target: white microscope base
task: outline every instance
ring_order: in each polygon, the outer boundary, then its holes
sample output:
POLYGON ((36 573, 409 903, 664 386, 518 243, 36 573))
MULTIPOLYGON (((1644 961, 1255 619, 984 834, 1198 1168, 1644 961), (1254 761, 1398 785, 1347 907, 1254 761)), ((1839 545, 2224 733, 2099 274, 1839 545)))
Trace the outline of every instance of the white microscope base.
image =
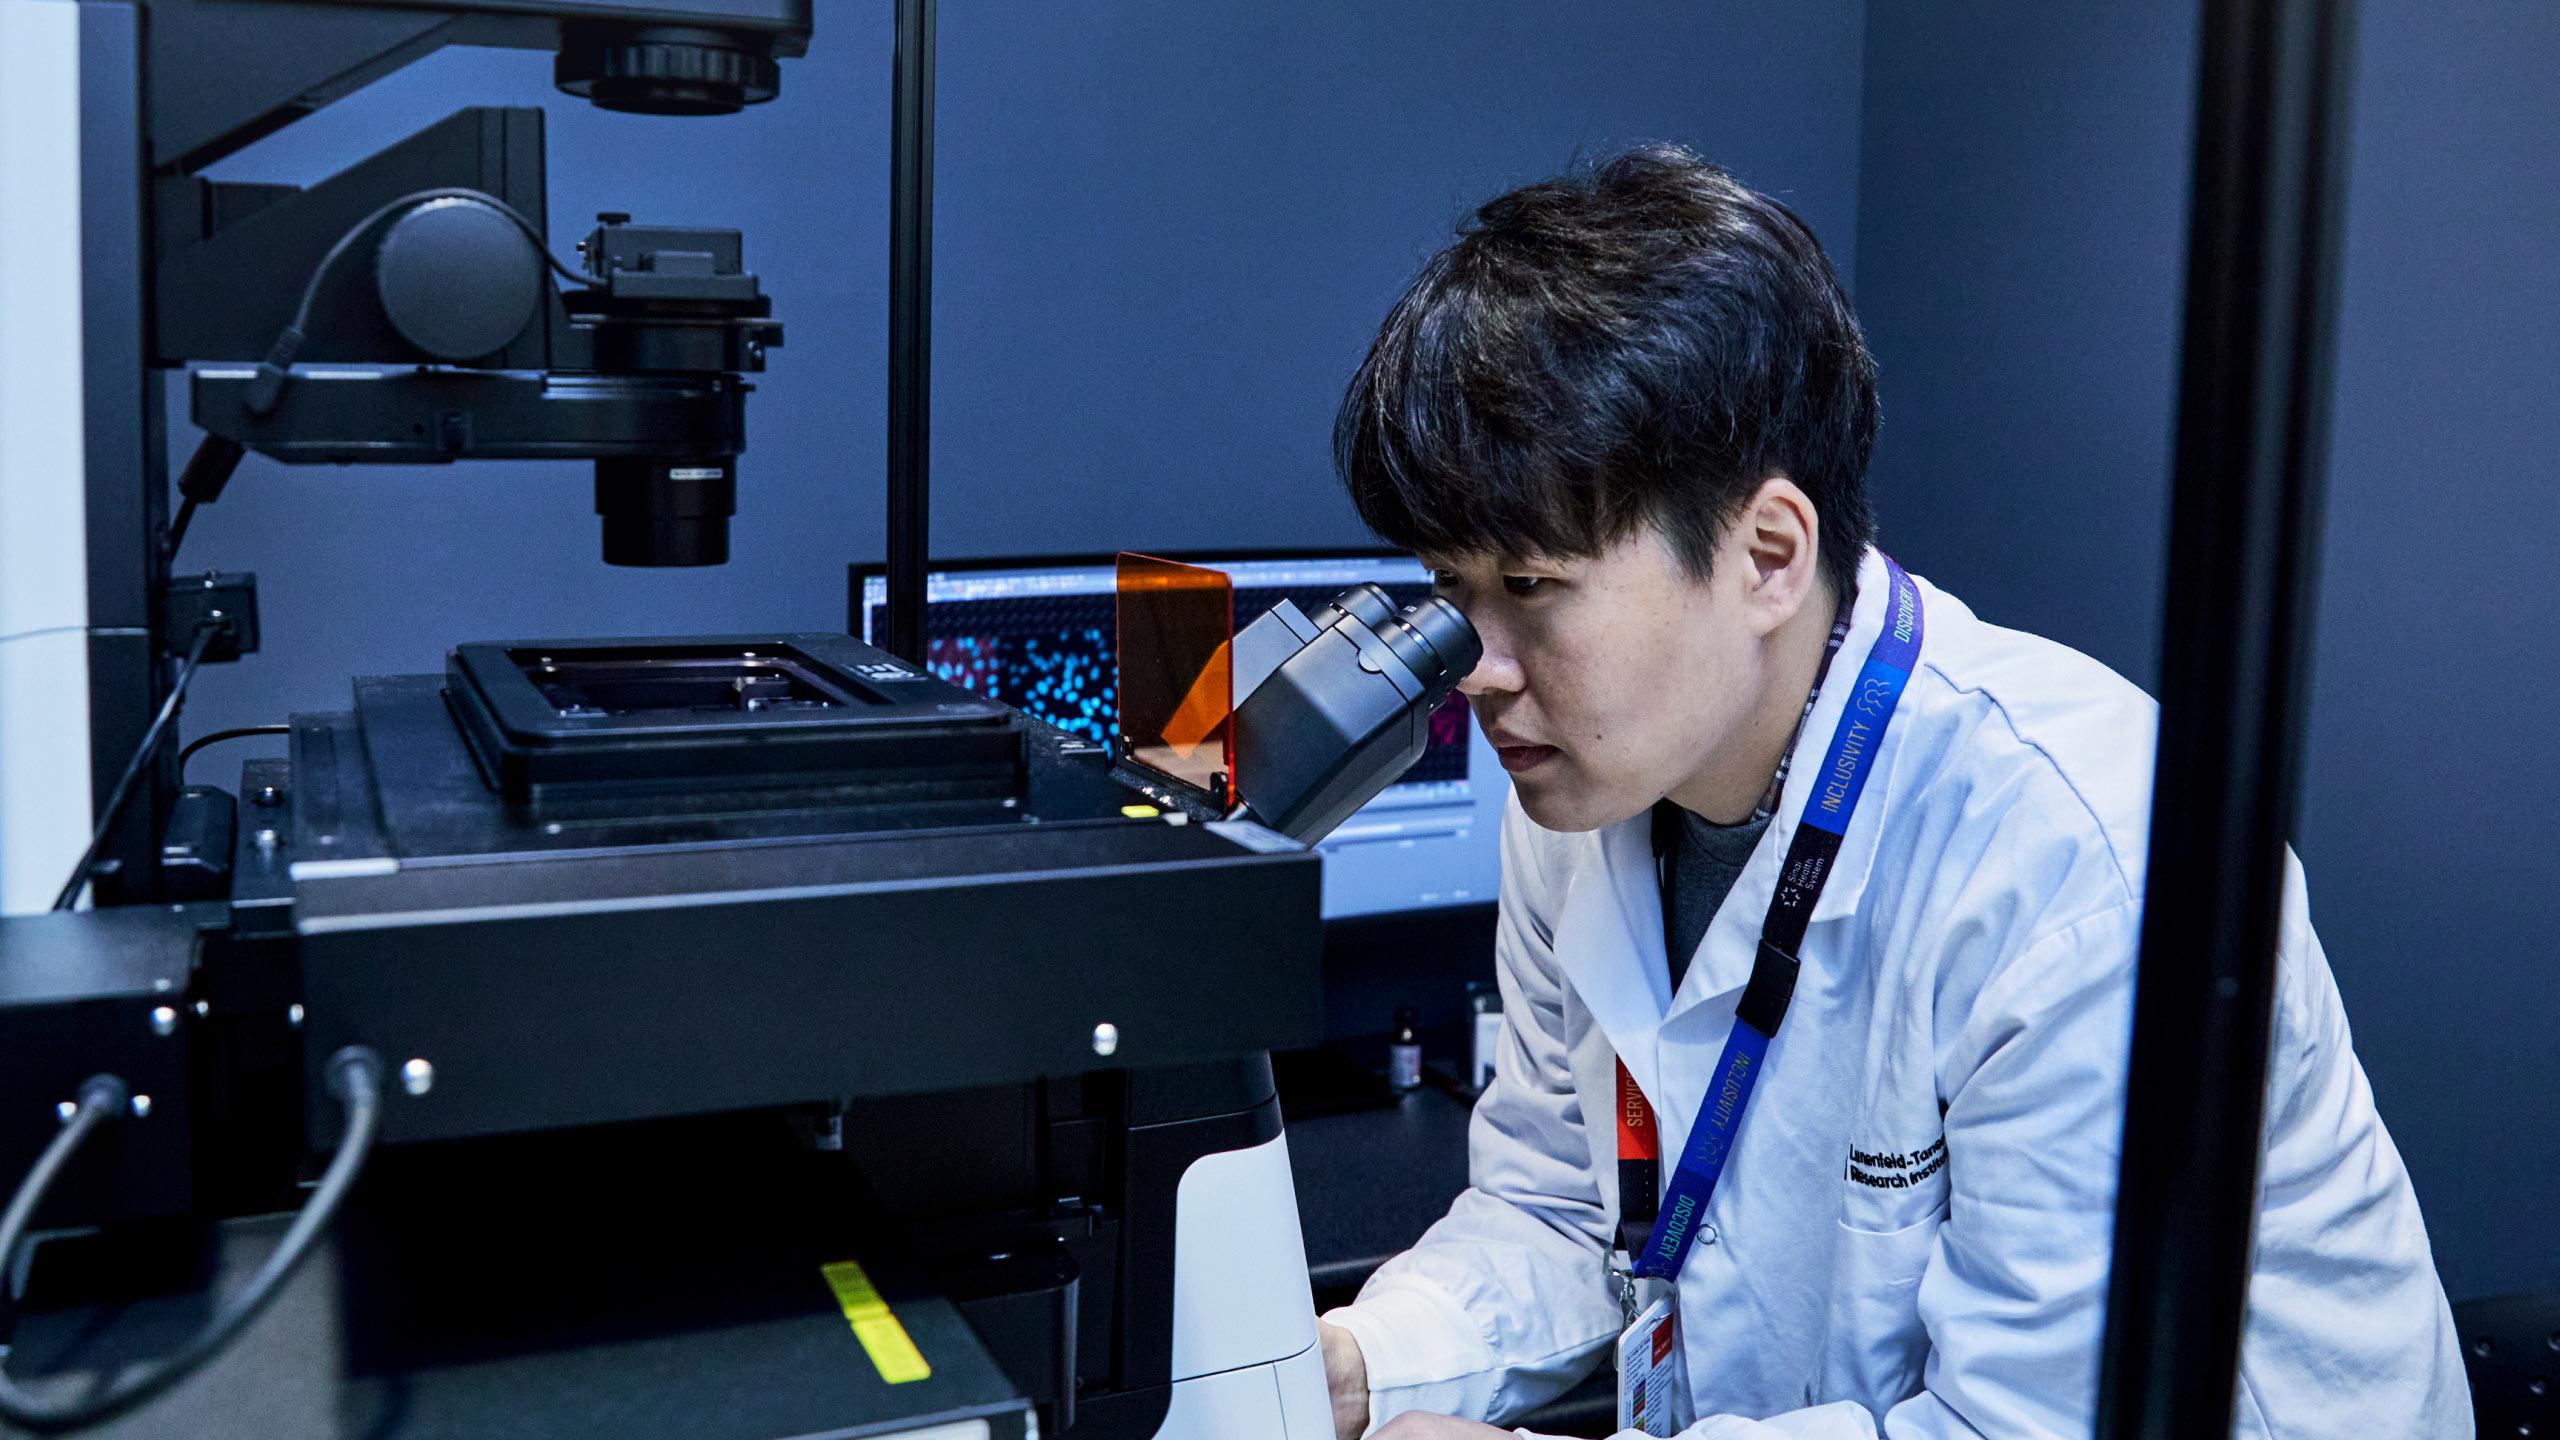
POLYGON ((1285 1135, 1253 1148, 1203 1157, 1184 1174, 1177 1196, 1172 1400, 1157 1440, 1329 1440, 1333 1429, 1285 1135))

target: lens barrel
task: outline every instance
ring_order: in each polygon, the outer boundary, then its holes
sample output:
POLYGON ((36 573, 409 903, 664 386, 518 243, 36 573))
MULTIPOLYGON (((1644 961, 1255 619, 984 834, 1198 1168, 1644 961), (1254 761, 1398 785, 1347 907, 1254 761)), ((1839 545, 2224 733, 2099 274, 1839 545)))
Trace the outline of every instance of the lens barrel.
POLYGON ((1357 620, 1374 632, 1381 632, 1394 622, 1396 611, 1392 599, 1383 588, 1371 582, 1361 582, 1346 589, 1312 618, 1318 629, 1330 628, 1340 618, 1348 616, 1357 620))
POLYGON ((596 462, 596 511, 602 519, 604 561, 611 565, 643 567, 708 566, 728 561, 729 520, 736 510, 735 457, 723 456, 682 459, 601 459, 596 462))
POLYGON ((1460 610, 1445 598, 1434 595, 1407 608, 1378 633, 1424 685, 1434 704, 1476 667, 1483 654, 1482 640, 1460 610))

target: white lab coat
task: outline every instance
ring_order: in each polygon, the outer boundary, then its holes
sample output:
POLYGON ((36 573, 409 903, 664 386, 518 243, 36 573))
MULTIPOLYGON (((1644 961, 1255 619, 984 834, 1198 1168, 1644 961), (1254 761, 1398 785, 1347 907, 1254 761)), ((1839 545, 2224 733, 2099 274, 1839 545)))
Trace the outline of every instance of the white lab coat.
MULTIPOLYGON (((1695 1437, 2084 1436, 2091 1432, 2117 1170, 2150 797, 2155 705, 2129 682, 2062 646, 1986 624, 1924 580, 1925 645, 1807 933, 1796 991, 1677 1289, 1695 1437)), ((1777 873, 1850 686, 1829 685, 1810 719, 1777 816, 1709 928, 1676 996, 1670 992, 1647 818, 1583 835, 1546 832, 1513 805, 1505 823, 1497 964, 1506 1017, 1496 1079, 1471 1122, 1471 1186, 1413 1249, 1384 1265, 1353 1304, 1327 1316, 1360 1342, 1372 1388, 1372 1425, 1411 1408, 1503 1422, 1546 1400, 1602 1362, 1621 1320, 1603 1265, 1617 1213, 1613 1055, 1622 1059, 1661 1117, 1666 1175, 1729 1030, 1777 873)), ((2410 1182, 2375 1107, 2289 857, 2260 1212, 2233 1433, 2245 1436, 2469 1437, 2473 1421, 2455 1335, 2410 1182)), ((1888 581, 1871 552, 1835 676, 1854 675, 1878 632, 1888 581)))

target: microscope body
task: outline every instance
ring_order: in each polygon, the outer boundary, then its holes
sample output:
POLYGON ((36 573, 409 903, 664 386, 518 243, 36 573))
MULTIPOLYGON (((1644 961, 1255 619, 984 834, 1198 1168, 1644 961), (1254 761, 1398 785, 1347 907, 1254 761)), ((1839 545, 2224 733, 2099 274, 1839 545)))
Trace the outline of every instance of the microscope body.
MULTIPOLYGON (((332 1435, 365 1416, 380 1436, 476 1433, 593 1397, 601 1373, 668 1432, 782 1435, 956 1424, 991 1437, 1328 1436, 1332 1428, 1269 1052, 1321 1039, 1319 862, 1305 842, 1394 773, 1427 665, 1338 685, 1307 670, 1271 695, 1359 693, 1282 766, 1315 799, 1271 799, 1276 826, 1230 804, 1171 805, 1116 755, 969 695, 842 635, 772 635, 461 644, 442 675, 358 677, 347 710, 293 716, 288 757, 242 765, 236 786, 180 786, 170 765, 109 836, 88 912, 0 919, 0 1173, 24 1173, 87 1075, 114 1071, 142 1101, 62 1171, 38 1222, 98 1239, 40 1244, 0 1303, 19 1378, 75 1392, 95 1379, 72 1342, 122 1305, 201 1307, 170 1275, 263 1253, 342 1134, 322 1067, 351 1045, 378 1052, 388 1077, 376 1150, 325 1250, 224 1364, 113 1422, 113 1435, 332 1435), (859 1261, 933 1373, 915 1377, 869 1348, 878 1317, 839 1268, 859 1261), (142 1235, 170 1265, 92 1262, 142 1235)), ((138 0, 82 8, 134 110, 133 170, 98 183, 97 226, 129 220, 140 243, 131 323, 91 326, 90 514, 92 554, 115 558, 92 611, 92 746, 121 754, 168 695, 174 617, 160 386, 182 370, 205 442, 177 491, 210 504, 246 450, 291 464, 590 459, 608 562, 684 566, 725 560, 749 387, 782 334, 734 232, 598 220, 566 285, 550 278, 541 111, 472 106, 306 187, 206 181, 213 160, 446 43, 553 49, 561 88, 610 108, 711 115, 769 98, 812 27, 809 2, 138 0)))
MULTIPOLYGON (((0 921, 0 1086, 31 1116, 95 1069, 146 1077, 170 1103, 120 1127, 66 1179, 52 1224, 218 1215, 255 1227, 292 1204, 297 1161, 340 1138, 320 1067, 352 1045, 379 1052, 392 1075, 376 1154, 335 1241, 338 1276, 309 1266, 310 1304, 341 1307, 353 1350, 304 1343, 265 1357, 360 1411, 396 1383, 412 1435, 476 1432, 510 1408, 552 1403, 615 1306, 609 1276, 645 1243, 672 1268, 651 1285, 659 1330, 625 1337, 634 1384, 655 1385, 642 1351, 749 1303, 784 1331, 766 1351, 713 1354, 734 1390, 785 1388, 824 1415, 967 1416, 1079 1437, 1322 1436, 1330 1425, 1294 1189, 1267 1053, 1320 1040, 1320 859, 1310 848, 1209 806, 1167 810, 1107 748, 1016 714, 842 635, 786 634, 668 639, 536 639, 458 646, 443 675, 360 678, 349 710, 295 716, 287 759, 244 763, 221 901, 0 921), (809 1385, 795 1366, 866 1366, 818 1278, 846 1260, 866 1265, 947 1387, 809 1385), (551 1328, 510 1322, 508 1368, 451 1363, 516 1298, 551 1328), (132 975, 109 974, 99 921, 130 932, 132 975)), ((220 1402, 184 1389, 127 1419, 131 1434, 196 1433, 220 1402)), ((661 1398, 669 1418, 717 1401, 712 1358, 661 1398)), ((33 1355, 95 1306, 20 1316, 33 1355)), ((44 1136, 0 1127, 13 1163, 44 1136)), ((35 1290, 60 1293, 40 1249, 35 1290)))

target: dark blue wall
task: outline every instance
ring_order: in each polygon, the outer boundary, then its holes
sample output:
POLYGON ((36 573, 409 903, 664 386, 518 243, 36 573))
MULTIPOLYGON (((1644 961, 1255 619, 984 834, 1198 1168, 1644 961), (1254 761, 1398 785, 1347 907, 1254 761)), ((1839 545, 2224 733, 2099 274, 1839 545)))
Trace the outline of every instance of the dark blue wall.
POLYGON ((2560 602, 2560 483, 2560 164, 2560 9, 2542 0, 2479 0, 2450 8, 2406 0, 2367 0, 2354 127, 2325 572, 2301 839, 2315 910, 2382 1104, 2422 1189, 2446 1280, 2456 1297, 2560 1285, 2560 851, 2550 833, 2560 810, 2560 769, 2551 764, 2560 679, 2539 657, 2560 602))
MULTIPOLYGON (((2542 818, 2560 812, 2560 772, 2545 763, 2560 684, 2529 656, 2560 601, 2560 490, 2551 482, 2560 436, 2560 179, 2550 157, 2560 126, 2560 12, 2536 0, 2445 7, 2366 0, 2359 49, 2325 567, 2300 836, 2314 912, 2380 1106, 2414 1174, 2448 1290, 2457 1298, 2560 1284, 2559 1202, 2560 863, 2542 818)), ((2195 28, 2190 7, 2112 0, 2078 7, 1982 3, 1870 10, 1858 298, 1881 360, 1888 420, 1876 467, 1888 544, 1995 620, 2047 632, 2089 650, 2148 686, 2155 671, 2195 28)))
POLYGON ((2176 364, 2196 24, 2193 6, 2140 0, 2054 6, 1967 0, 1951 5, 1870 7, 1860 216, 1861 268, 1857 302, 1879 364, 1884 421, 1872 472, 1885 546, 1906 564, 1947 584, 1986 619, 2062 639, 2148 686, 2155 672, 2171 384, 2176 364))
MULTIPOLYGON (((936 552, 948 556, 1076 550, 1356 543, 1363 534, 1330 478, 1330 410, 1378 317, 1420 260, 1476 200, 1591 153, 1654 137, 1688 141, 1794 202, 1848 263, 1854 239, 1863 6, 1643 3, 1609 8, 1327 3, 1266 6, 968 0, 941 7, 934 434, 936 552)), ((345 705, 349 674, 431 670, 456 640, 542 634, 652 633, 841 625, 843 562, 882 550, 888 6, 826 5, 810 57, 786 65, 782 99, 739 117, 705 121, 607 115, 551 93, 547 56, 446 51, 288 129, 221 168, 227 178, 307 181, 465 103, 547 106, 554 243, 564 254, 598 209, 672 222, 738 225, 789 333, 751 406, 732 564, 702 573, 612 571, 599 563, 586 466, 525 464, 293 471, 252 458, 188 542, 186 563, 260 572, 265 653, 204 677, 189 732, 345 705)))

